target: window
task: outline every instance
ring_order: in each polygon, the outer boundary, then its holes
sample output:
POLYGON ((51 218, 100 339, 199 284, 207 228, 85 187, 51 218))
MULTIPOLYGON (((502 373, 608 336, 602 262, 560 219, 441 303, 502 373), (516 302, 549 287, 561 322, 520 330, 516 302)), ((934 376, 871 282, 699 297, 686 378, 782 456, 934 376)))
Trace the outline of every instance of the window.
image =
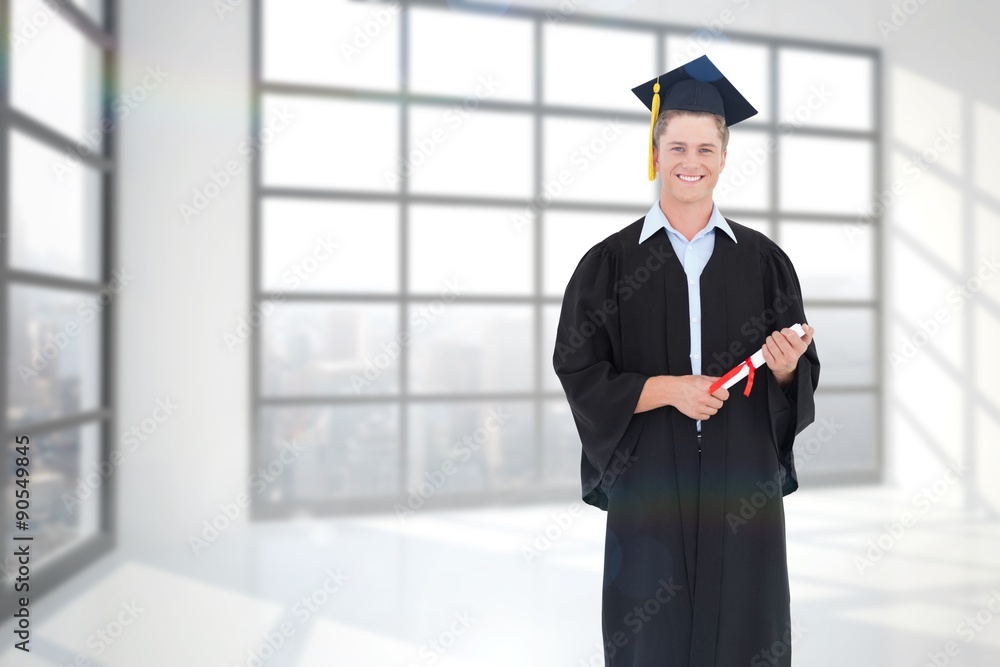
MULTIPOLYGON (((101 91, 113 89, 109 74, 115 53, 111 19, 101 2, 47 3, 37 0, 13 0, 7 4, 10 33, 3 60, 9 85, 0 91, 5 109, 0 142, 3 176, 0 180, 0 237, 3 241, 0 305, 5 324, 0 329, 4 368, 2 424, 5 458, 0 510, 3 542, 12 546, 14 537, 31 536, 33 596, 48 591, 112 547, 114 529, 110 522, 115 461, 110 452, 114 415, 110 382, 112 317, 115 295, 128 284, 127 274, 112 268, 110 203, 113 199, 113 100, 105 99, 101 91), (20 505, 16 446, 28 436, 28 508, 20 505), (15 528, 18 509, 27 511, 26 529, 15 528)), ((17 571, 11 548, 0 561, 4 582, 17 571)), ((13 586, 3 585, 3 609, 14 609, 13 586)))
POLYGON ((437 502, 455 505, 502 498, 562 497, 579 483, 580 443, 551 361, 556 320, 565 283, 587 247, 644 214, 660 192, 645 176, 649 117, 619 75, 631 70, 637 83, 707 52, 761 111, 734 130, 716 199, 725 215, 774 237, 792 258, 799 272, 824 365, 816 418, 850 415, 850 428, 834 434, 835 444, 814 425, 798 438, 797 448, 821 441, 821 452, 803 452, 802 477, 818 480, 877 476, 880 467, 878 345, 881 286, 875 260, 880 251, 879 216, 866 216, 878 182, 879 124, 877 109, 878 50, 745 35, 721 36, 675 25, 620 21, 609 27, 579 14, 553 17, 543 11, 510 6, 499 16, 482 7, 418 0, 397 13, 394 5, 344 0, 267 0, 259 5, 255 113, 261 124, 284 108, 295 118, 290 128, 265 146, 255 185, 253 300, 264 314, 253 342, 254 468, 282 470, 254 499, 255 516, 398 509, 437 502), (299 452, 288 466, 273 464, 293 443, 299 452))

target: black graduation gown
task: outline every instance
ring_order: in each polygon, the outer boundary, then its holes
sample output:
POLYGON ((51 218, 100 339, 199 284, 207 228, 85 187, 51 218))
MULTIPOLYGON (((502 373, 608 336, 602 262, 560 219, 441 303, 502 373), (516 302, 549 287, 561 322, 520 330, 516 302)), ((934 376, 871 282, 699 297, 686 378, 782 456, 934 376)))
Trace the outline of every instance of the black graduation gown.
MULTIPOLYGON (((743 395, 746 379, 730 388, 730 396, 718 413, 702 422, 702 454, 697 453, 696 422, 671 405, 634 414, 644 383, 652 375, 691 375, 688 293, 686 276, 663 228, 639 245, 643 217, 593 246, 579 262, 567 286, 558 323, 553 360, 582 441, 581 481, 584 501, 607 512, 602 615, 606 667, 731 667, 737 665, 790 665, 790 612, 783 497, 798 488, 792 449, 795 436, 814 420, 814 398, 820 367, 814 341, 799 359, 793 383, 784 391, 766 365, 756 370, 750 397, 743 395)), ((702 305, 702 374, 720 376, 759 349, 768 334, 797 322, 806 323, 798 278, 787 255, 765 235, 727 219, 739 243, 717 229, 714 250, 699 280, 702 305)))

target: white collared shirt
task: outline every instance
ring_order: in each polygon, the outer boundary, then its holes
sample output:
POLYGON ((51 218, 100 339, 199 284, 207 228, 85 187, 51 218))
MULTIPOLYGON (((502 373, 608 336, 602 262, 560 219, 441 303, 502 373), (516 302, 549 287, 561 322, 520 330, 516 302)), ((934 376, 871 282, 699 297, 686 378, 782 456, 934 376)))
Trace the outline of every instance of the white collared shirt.
MULTIPOLYGON (((715 243, 715 229, 720 228, 736 242, 735 234, 715 204, 706 226, 697 232, 690 242, 670 224, 660 206, 659 197, 646 214, 639 240, 640 244, 661 228, 666 229, 670 242, 687 275, 688 291, 690 336, 691 345, 690 354, 692 374, 700 375, 702 366, 700 277, 712 254, 715 243)), ((701 432, 701 420, 697 420, 697 429, 701 432)))

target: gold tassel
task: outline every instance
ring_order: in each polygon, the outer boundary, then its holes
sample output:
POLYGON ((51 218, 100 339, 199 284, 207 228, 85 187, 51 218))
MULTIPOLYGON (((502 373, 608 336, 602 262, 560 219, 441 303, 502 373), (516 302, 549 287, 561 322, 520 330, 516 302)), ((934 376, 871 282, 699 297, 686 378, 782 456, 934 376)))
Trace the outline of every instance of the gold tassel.
POLYGON ((659 95, 660 85, 658 81, 654 83, 653 90, 654 92, 652 101, 651 120, 650 127, 648 153, 648 177, 649 181, 655 180, 656 172, 654 167, 653 150, 653 131, 659 113, 660 101, 659 95))

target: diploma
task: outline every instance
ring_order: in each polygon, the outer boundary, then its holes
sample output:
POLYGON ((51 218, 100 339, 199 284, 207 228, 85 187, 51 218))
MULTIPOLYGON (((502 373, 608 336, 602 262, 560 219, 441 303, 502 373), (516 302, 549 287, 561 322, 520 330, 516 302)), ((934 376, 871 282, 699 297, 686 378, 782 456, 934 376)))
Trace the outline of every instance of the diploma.
MULTIPOLYGON (((721 388, 729 388, 745 377, 749 378, 744 391, 744 396, 749 396, 753 382, 755 369, 760 367, 766 363, 764 357, 762 348, 725 374, 713 383, 708 390, 710 394, 721 388)), ((806 335, 800 324, 796 323, 789 327, 801 337, 806 335)))

